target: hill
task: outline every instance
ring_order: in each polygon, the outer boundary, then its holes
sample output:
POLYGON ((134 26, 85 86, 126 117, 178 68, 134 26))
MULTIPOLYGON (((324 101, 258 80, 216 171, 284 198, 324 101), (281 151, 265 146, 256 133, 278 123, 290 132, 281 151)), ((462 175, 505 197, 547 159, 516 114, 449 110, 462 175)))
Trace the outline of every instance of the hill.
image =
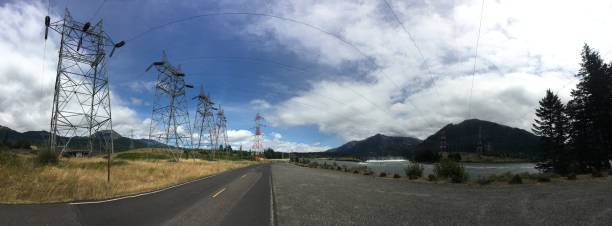
MULTIPOLYGON (((0 126, 0 147, 15 148, 29 148, 31 144, 40 147, 46 146, 49 139, 50 133, 46 131, 29 131, 21 133, 4 126, 0 126)), ((115 152, 118 152, 128 150, 131 148, 158 147, 164 146, 159 142, 147 139, 132 139, 125 137, 114 131, 111 133, 109 131, 100 131, 93 136, 103 136, 107 137, 112 134, 115 152)), ((81 146, 85 147, 87 145, 87 141, 86 137, 73 137, 70 143, 76 146, 81 146)), ((68 139, 65 137, 60 137, 60 139, 68 139)), ((100 145, 96 143, 95 145, 100 145)))
POLYGON ((363 140, 349 142, 339 147, 328 150, 325 152, 332 155, 341 156, 368 157, 399 156, 408 156, 421 141, 420 139, 409 137, 404 137, 388 136, 380 134, 376 134, 363 140))
POLYGON ((428 151, 437 152, 441 151, 441 145, 444 136, 446 138, 447 150, 450 152, 461 152, 474 153, 479 152, 487 154, 500 155, 504 155, 516 157, 526 157, 531 156, 539 150, 539 137, 525 130, 511 127, 487 121, 475 119, 470 119, 457 124, 449 124, 430 136, 417 146, 417 151, 428 151))

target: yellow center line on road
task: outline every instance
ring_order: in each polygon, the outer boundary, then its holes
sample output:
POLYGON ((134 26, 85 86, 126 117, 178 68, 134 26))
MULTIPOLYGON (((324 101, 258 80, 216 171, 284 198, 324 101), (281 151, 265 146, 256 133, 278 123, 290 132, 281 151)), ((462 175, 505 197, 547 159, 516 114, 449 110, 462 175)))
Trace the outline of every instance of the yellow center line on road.
POLYGON ((213 195, 212 198, 214 198, 227 189, 225 188, 224 188, 220 190, 213 195))

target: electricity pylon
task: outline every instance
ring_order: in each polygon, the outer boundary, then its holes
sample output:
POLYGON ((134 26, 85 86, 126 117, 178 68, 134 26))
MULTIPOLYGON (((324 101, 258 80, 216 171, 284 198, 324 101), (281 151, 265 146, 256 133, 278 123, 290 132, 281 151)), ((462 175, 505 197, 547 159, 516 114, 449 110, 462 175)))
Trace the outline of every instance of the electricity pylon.
POLYGON ((217 124, 216 122, 217 128, 217 134, 218 134, 217 138, 221 140, 219 144, 218 145, 223 147, 222 150, 227 150, 228 146, 227 124, 227 120, 224 113, 224 110, 219 106, 217 114, 217 124))
POLYGON ((160 61, 154 62, 145 70, 148 71, 153 67, 158 71, 157 79, 155 85, 155 102, 153 106, 149 135, 150 139, 163 143, 168 150, 173 156, 176 159, 180 158, 183 148, 192 146, 192 137, 186 98, 186 89, 194 87, 185 83, 185 75, 180 68, 172 65, 168 62, 166 54, 164 52, 160 61))
POLYGON ((204 94, 203 85, 200 89, 199 95, 193 98, 197 101, 197 105, 195 117, 194 122, 194 127, 195 131, 198 131, 198 141, 194 144, 197 149, 202 148, 206 142, 206 138, 208 138, 208 147, 213 150, 215 143, 214 144, 215 122, 214 111, 218 110, 214 106, 214 104, 208 95, 204 94))
POLYGON ((255 153, 259 153, 263 151, 263 134, 261 130, 261 126, 262 128, 263 126, 264 117, 257 113, 255 119, 255 132, 253 140, 253 144, 252 148, 255 153))
POLYGON ((45 41, 50 29, 60 34, 61 37, 53 103, 50 124, 50 130, 49 147, 51 151, 58 152, 61 156, 67 152, 90 155, 94 152, 107 152, 110 160, 110 155, 113 151, 113 140, 111 108, 108 73, 106 66, 107 60, 106 49, 112 49, 108 57, 112 57, 115 49, 123 46, 125 41, 114 43, 110 37, 103 31, 102 20, 93 25, 88 22, 84 23, 74 20, 67 9, 62 20, 52 22, 48 15, 45 19, 45 41))

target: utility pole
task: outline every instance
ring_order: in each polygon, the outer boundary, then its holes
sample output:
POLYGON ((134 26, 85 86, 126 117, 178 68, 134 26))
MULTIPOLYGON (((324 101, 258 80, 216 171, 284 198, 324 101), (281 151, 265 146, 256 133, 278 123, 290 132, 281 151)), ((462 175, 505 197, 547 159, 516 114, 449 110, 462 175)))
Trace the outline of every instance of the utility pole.
POLYGON ((185 75, 180 68, 172 65, 168 62, 166 54, 164 52, 160 61, 154 62, 144 71, 149 71, 153 66, 157 71, 157 79, 155 85, 155 103, 153 107, 152 115, 149 134, 149 138, 165 144, 167 149, 177 161, 180 159, 182 149, 187 146, 192 147, 192 142, 191 129, 189 121, 189 115, 187 110, 186 93, 187 88, 193 88, 193 86, 185 83, 184 79, 185 75))
POLYGON ((110 181, 110 168, 112 159, 114 134, 112 126, 111 108, 106 49, 111 49, 108 58, 112 57, 115 50, 122 47, 125 43, 124 41, 115 43, 103 29, 102 20, 93 25, 88 22, 79 22, 73 19, 67 9, 62 20, 52 22, 49 16, 45 16, 45 41, 48 37, 49 30, 59 33, 61 37, 50 125, 49 147, 52 152, 58 153, 61 158, 66 152, 83 153, 90 155, 95 152, 94 147, 99 146, 98 153, 103 153, 102 147, 106 148, 107 158, 107 181, 110 181), (76 137, 86 137, 86 143, 74 142, 76 137), (100 144, 95 146, 96 140, 100 144))

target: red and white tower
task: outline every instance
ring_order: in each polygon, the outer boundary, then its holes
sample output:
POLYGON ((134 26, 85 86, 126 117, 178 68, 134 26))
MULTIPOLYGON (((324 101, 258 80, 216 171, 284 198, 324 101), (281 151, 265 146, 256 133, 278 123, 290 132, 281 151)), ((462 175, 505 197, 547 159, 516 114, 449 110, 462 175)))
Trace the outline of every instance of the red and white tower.
POLYGON ((262 152, 263 150, 263 135, 261 129, 263 126, 264 117, 257 113, 255 119, 255 132, 252 149, 256 152, 262 152))

